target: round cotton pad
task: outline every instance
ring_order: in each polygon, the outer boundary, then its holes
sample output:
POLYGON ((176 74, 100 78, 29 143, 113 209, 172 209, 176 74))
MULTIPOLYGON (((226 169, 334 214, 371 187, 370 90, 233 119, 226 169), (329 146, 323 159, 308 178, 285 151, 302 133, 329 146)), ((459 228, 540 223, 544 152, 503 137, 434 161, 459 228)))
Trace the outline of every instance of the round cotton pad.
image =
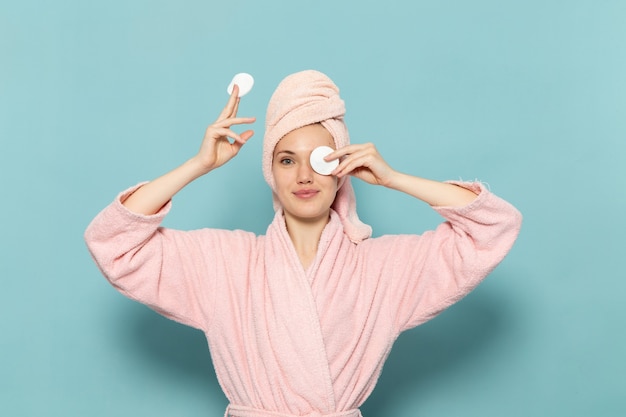
POLYGON ((321 146, 316 148, 311 152, 310 157, 310 163, 312 168, 318 173, 322 175, 330 175, 333 170, 338 166, 340 160, 336 159, 329 161, 325 161, 324 157, 335 151, 333 149, 327 146, 321 146))
POLYGON ((254 84, 254 79, 250 74, 246 73, 237 73, 233 78, 231 82, 227 88, 228 95, 232 94, 233 89, 235 84, 237 84, 239 88, 239 97, 243 96, 250 92, 254 84))

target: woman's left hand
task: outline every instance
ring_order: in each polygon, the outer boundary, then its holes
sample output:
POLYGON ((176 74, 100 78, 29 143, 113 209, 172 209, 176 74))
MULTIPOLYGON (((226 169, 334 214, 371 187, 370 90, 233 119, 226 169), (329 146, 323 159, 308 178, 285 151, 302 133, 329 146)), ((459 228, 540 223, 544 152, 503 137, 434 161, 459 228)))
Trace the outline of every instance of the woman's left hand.
POLYGON ((351 175, 364 181, 370 184, 388 186, 395 172, 386 162, 372 143, 367 143, 363 144, 354 144, 346 146, 337 150, 325 157, 326 162, 336 159, 340 160, 338 167, 331 173, 339 178, 346 175, 351 175))

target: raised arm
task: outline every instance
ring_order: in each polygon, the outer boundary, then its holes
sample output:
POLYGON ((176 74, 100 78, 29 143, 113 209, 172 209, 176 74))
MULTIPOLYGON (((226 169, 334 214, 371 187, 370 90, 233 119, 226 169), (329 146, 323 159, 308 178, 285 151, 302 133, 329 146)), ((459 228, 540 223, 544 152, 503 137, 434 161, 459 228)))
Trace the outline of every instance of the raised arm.
POLYGON ((238 87, 235 86, 228 102, 216 121, 207 128, 200 148, 197 154, 173 170, 145 184, 123 201, 124 206, 136 213, 147 215, 155 214, 178 192, 192 181, 223 165, 236 156, 243 145, 252 137, 254 133, 251 129, 239 134, 231 130, 231 126, 236 125, 253 123, 256 119, 252 117, 236 117, 240 99, 238 95, 238 87), (228 138, 232 138, 234 142, 230 142, 228 138))
POLYGON ((432 318, 474 289, 502 260, 510 250, 518 235, 521 225, 522 217, 518 210, 509 203, 491 193, 481 183, 446 183, 429 180, 397 172, 386 163, 372 144, 346 146, 328 155, 326 159, 340 158, 341 162, 334 172, 336 176, 352 175, 372 184, 381 185, 404 192, 428 203, 446 220, 434 230, 418 235, 385 236, 379 239, 372 239, 361 244, 371 251, 371 259, 385 259, 381 268, 390 285, 388 304, 398 332, 409 329, 432 318))
POLYGON ((396 171, 387 164, 372 143, 349 145, 337 150, 326 157, 328 161, 339 158, 341 162, 332 174, 341 177, 345 175, 352 175, 371 184, 380 185, 406 193, 427 203, 432 206, 439 207, 458 207, 467 205, 477 197, 475 193, 468 189, 456 185, 413 176, 396 171))

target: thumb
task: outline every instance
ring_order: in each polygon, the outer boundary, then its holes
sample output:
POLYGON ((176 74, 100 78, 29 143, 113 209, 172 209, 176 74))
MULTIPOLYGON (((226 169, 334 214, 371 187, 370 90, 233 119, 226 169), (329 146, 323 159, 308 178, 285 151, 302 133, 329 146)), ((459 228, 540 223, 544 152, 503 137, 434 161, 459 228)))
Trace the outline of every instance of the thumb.
POLYGON ((246 131, 245 131, 240 134, 240 138, 245 142, 249 139, 254 135, 254 131, 252 130, 248 130, 246 131))

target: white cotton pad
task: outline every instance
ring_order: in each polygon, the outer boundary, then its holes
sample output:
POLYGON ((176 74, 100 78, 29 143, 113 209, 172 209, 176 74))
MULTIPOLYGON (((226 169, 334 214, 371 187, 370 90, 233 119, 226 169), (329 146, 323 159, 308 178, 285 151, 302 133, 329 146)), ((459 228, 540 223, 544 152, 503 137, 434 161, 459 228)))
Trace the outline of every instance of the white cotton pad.
POLYGON ((310 162, 311 166, 318 174, 325 175, 330 175, 333 170, 338 166, 340 160, 336 159, 330 161, 326 161, 322 158, 335 151, 333 149, 327 146, 321 146, 314 149, 311 153, 310 158, 310 162))
POLYGON ((237 84, 239 88, 239 97, 243 96, 250 92, 254 84, 254 79, 250 74, 246 73, 237 73, 233 78, 231 82, 227 88, 228 95, 232 94, 233 89, 235 84, 237 84))

